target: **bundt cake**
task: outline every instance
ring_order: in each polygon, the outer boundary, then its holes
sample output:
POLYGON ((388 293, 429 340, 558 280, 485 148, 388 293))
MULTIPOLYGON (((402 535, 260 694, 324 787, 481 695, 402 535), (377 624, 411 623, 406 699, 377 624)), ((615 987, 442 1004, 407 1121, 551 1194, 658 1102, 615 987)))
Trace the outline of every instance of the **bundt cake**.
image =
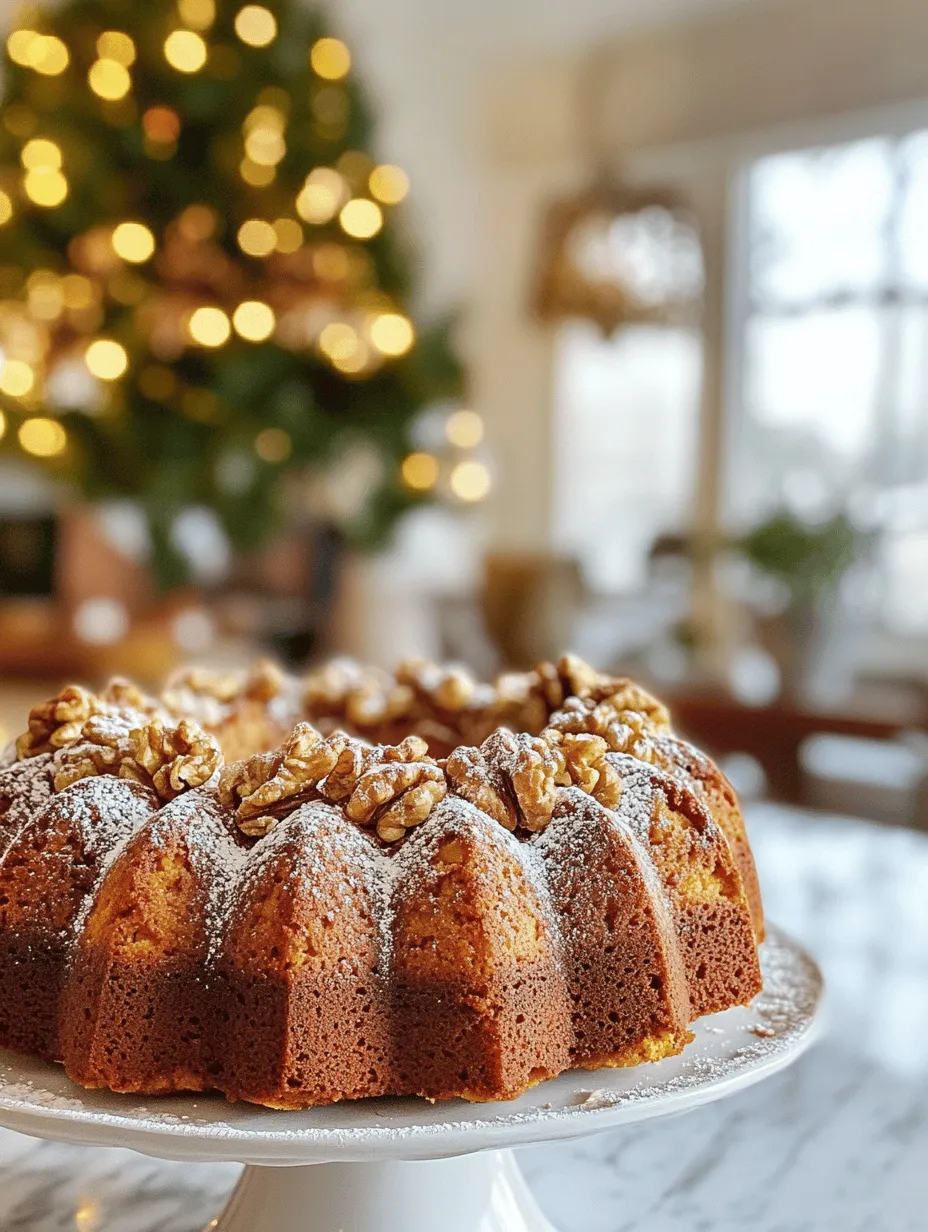
POLYGON ((286 1109, 382 1094, 505 1100, 568 1068, 631 1065, 680 1052, 698 1016, 748 1002, 762 987, 756 948, 764 929, 757 881, 736 797, 714 764, 672 733, 665 708, 632 682, 600 675, 573 657, 483 685, 460 669, 408 662, 392 675, 335 661, 301 681, 265 664, 238 678, 186 670, 156 699, 119 680, 98 695, 72 685, 30 713, 27 730, 0 763, 0 1045, 62 1063, 76 1083, 124 1092, 222 1091, 228 1097, 286 1109))

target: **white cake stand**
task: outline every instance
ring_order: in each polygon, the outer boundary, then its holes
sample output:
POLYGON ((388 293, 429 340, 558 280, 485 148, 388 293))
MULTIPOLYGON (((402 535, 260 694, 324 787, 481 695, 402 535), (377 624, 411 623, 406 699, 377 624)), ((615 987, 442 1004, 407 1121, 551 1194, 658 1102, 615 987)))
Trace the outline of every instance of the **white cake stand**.
POLYGON ((84 1090, 68 1082, 60 1068, 0 1051, 0 1124, 23 1133, 66 1142, 129 1147, 148 1155, 175 1160, 244 1162, 247 1167, 224 1212, 210 1226, 225 1232, 555 1232, 529 1194, 510 1148, 522 1144, 575 1137, 659 1116, 677 1115, 761 1081, 793 1062, 815 1040, 822 1021, 822 981, 815 963, 785 934, 773 928, 761 951, 766 989, 749 1008, 730 1010, 695 1024, 696 1037, 681 1056, 631 1069, 570 1072, 541 1085, 511 1103, 472 1105, 458 1100, 434 1105, 415 1099, 366 1100, 296 1113, 274 1111, 206 1096, 145 1099, 84 1090))

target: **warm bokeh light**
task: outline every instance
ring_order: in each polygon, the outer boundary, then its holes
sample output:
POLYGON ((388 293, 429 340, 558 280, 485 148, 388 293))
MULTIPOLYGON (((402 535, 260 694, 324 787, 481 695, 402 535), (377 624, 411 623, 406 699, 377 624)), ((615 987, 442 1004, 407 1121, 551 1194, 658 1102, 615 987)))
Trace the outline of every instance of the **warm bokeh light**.
POLYGON ((247 255, 258 258, 267 256, 275 249, 277 242, 277 236, 274 226, 265 220, 251 219, 242 224, 237 233, 237 240, 240 248, 247 255))
POLYGON ((293 218, 283 217, 276 220, 273 225, 276 237, 276 247, 279 252, 289 254, 297 251, 302 245, 304 236, 302 226, 293 218))
POLYGON ((476 502, 482 500, 488 493, 490 489, 490 475, 488 469, 481 463, 474 461, 464 461, 455 466, 450 475, 450 485, 453 492, 459 499, 469 502, 476 502))
POLYGON ((12 198, 4 191, 0 189, 0 226, 9 221, 13 213, 12 198))
POLYGON ((281 463, 287 460, 292 452, 292 441, 290 435, 281 428, 266 428, 256 436, 254 443, 255 451, 262 460, 269 463, 281 463))
POLYGON ((188 330, 192 339, 201 345, 214 348, 221 346, 229 339, 231 332, 231 324, 225 312, 215 306, 203 306, 193 311, 188 324, 188 330))
POLYGON ((439 464, 436 458, 430 454, 423 452, 415 452, 408 455, 402 462, 401 471, 403 482, 410 488, 417 491, 425 491, 434 487, 439 477, 439 464))
POLYGON ((2 411, 0 411, 0 439, 2 439, 5 434, 6 430, 6 419, 2 411))
POLYGON ((484 426, 482 417, 474 411, 463 409, 454 412, 448 417, 445 427, 446 436, 451 444, 458 448, 467 449, 474 448, 480 444, 484 435, 484 426))
POLYGON ((29 171, 24 178, 24 189, 28 197, 37 205, 48 208, 56 207, 64 201, 68 192, 68 184, 63 174, 54 168, 36 168, 29 171))
POLYGON ((178 228, 185 239, 195 243, 208 239, 215 233, 219 221, 217 213, 208 205, 201 203, 193 203, 184 209, 177 219, 178 228))
POLYGON ((67 438, 65 431, 61 424, 54 420, 46 417, 34 417, 24 421, 19 428, 18 437, 20 444, 25 451, 37 457, 51 457, 61 453, 66 446, 67 438))
POLYGON ((106 101, 117 101, 125 96, 131 88, 131 77, 126 67, 117 60, 106 58, 95 60, 88 73, 88 82, 93 92, 106 101))
POLYGON ((274 311, 269 305, 261 301, 249 300, 241 303, 235 310, 232 320, 236 332, 243 338, 249 341, 259 342, 267 339, 273 332, 276 323, 274 311))
POLYGON ((339 80, 347 75, 351 67, 351 55, 346 45, 336 38, 326 37, 318 40, 313 46, 310 53, 310 59, 313 70, 321 77, 327 80, 339 80))
POLYGON ((30 68, 42 74, 51 76, 60 74, 66 69, 70 61, 70 56, 67 47, 62 40, 54 36, 47 36, 28 29, 21 29, 12 32, 7 41, 7 49, 11 59, 21 66, 30 68))
POLYGON ((212 25, 216 17, 216 8, 214 0, 178 0, 178 11, 181 21, 187 26, 195 30, 206 30, 212 25))
POLYGON ((401 356, 410 350, 415 340, 414 329, 409 319, 398 313, 383 313, 374 319, 369 328, 369 332, 372 343, 382 354, 392 357, 401 356))
POLYGON ((92 374, 102 380, 118 380, 128 368, 128 356, 126 351, 117 341, 110 339, 97 339, 88 346, 85 352, 85 363, 92 374))
POLYGON ((133 263, 143 263, 151 257, 155 250, 155 237, 149 228, 138 222, 127 221, 117 225, 112 234, 112 246, 117 255, 124 260, 133 263))
POLYGON ((203 67, 207 58, 207 45, 200 35, 190 30, 174 30, 166 39, 164 45, 164 54, 168 63, 178 71, 186 73, 195 73, 203 67))
POLYGON ((97 53, 100 58, 115 60, 128 68, 135 62, 137 55, 135 43, 129 35, 118 31, 105 31, 97 40, 97 53))
POLYGON ((66 308, 79 311, 87 308, 95 302, 94 286, 90 279, 80 274, 71 273, 64 276, 61 280, 61 290, 64 304, 66 308))
POLYGON ((333 362, 339 362, 349 359, 354 355, 358 348, 359 341, 357 333, 353 327, 343 322, 332 322, 322 330, 318 342, 320 350, 333 362))
POLYGON ((383 213, 376 203, 365 198, 356 198, 347 202, 340 212, 339 221, 345 233, 356 239, 370 239, 379 232, 383 224, 383 213))
POLYGON ((56 320, 60 316, 64 306, 63 291, 59 277, 52 270, 38 269, 31 273, 26 282, 27 301, 30 315, 37 320, 48 321, 56 320))
POLYGON ((347 195, 347 186, 342 176, 335 170, 325 167, 314 168, 307 177, 304 186, 296 200, 296 210, 304 220, 315 225, 322 225, 333 218, 347 195))
POLYGON ((2 364, 0 368, 0 392, 12 397, 21 397, 30 393, 35 383, 35 375, 30 365, 21 360, 11 359, 2 364))
POLYGON ((41 37, 36 31, 29 29, 16 29, 9 34, 6 45, 8 54, 13 62, 23 67, 30 67, 31 63, 30 56, 31 49, 35 40, 41 37))
POLYGON ((177 112, 168 107, 159 105, 148 108, 142 116, 142 125, 146 136, 153 142, 168 144, 175 142, 179 137, 181 130, 181 121, 177 112))
POLYGON ((35 138, 25 143, 20 155, 22 166, 28 170, 41 168, 60 169, 62 165, 62 155, 60 147, 53 141, 41 138, 35 138))
POLYGON ((282 132, 275 128, 265 127, 254 127, 247 135, 245 139, 245 152, 248 159, 261 166, 276 166, 282 159, 286 152, 286 145, 282 132))
POLYGON ((237 14, 235 20, 235 31, 239 38, 249 46, 264 47, 271 43, 277 35, 277 23, 275 17, 267 8, 257 5, 245 5, 237 14))
POLYGON ((320 278, 327 281, 337 282, 347 277, 350 266, 349 257, 344 247, 335 243, 325 243, 314 250, 312 257, 314 273, 320 278))
POLYGON ((388 205, 395 205, 402 201, 408 193, 410 185, 408 176, 400 167, 389 164, 377 165, 371 172, 368 183, 372 195, 381 202, 388 205))
POLYGON ((276 168, 272 165, 268 166, 259 164, 246 157, 240 162, 239 171, 242 179, 252 187, 266 187, 276 178, 276 168))

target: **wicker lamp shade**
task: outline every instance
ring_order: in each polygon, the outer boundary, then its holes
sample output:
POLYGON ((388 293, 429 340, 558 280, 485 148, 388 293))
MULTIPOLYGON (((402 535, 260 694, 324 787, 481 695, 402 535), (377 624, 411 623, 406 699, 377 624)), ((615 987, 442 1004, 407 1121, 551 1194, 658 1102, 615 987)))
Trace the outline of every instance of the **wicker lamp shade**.
POLYGON ((635 188, 610 175, 602 175, 581 192, 556 201, 547 210, 534 292, 534 311, 546 323, 571 318, 591 319, 607 334, 631 324, 679 325, 697 320, 703 285, 702 252, 696 223, 681 200, 668 190, 635 188))

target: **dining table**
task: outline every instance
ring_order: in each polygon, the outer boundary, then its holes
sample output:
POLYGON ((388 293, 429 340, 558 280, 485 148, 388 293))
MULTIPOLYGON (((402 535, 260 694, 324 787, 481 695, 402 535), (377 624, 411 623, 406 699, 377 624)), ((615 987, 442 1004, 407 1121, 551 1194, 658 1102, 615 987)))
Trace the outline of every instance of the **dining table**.
MULTIPOLYGON (((800 941, 818 961, 827 984, 827 1024, 822 1039, 792 1067, 753 1088, 675 1118, 663 1118, 576 1140, 520 1149, 519 1161, 541 1207, 559 1232, 925 1232, 928 1227, 928 1042, 921 1029, 928 1023, 928 835, 769 803, 757 802, 745 809, 769 917, 800 941)), ((172 1163, 117 1148, 60 1145, 0 1129, 0 1230, 12 1232, 201 1232, 221 1209, 240 1172, 239 1165, 172 1163)))

